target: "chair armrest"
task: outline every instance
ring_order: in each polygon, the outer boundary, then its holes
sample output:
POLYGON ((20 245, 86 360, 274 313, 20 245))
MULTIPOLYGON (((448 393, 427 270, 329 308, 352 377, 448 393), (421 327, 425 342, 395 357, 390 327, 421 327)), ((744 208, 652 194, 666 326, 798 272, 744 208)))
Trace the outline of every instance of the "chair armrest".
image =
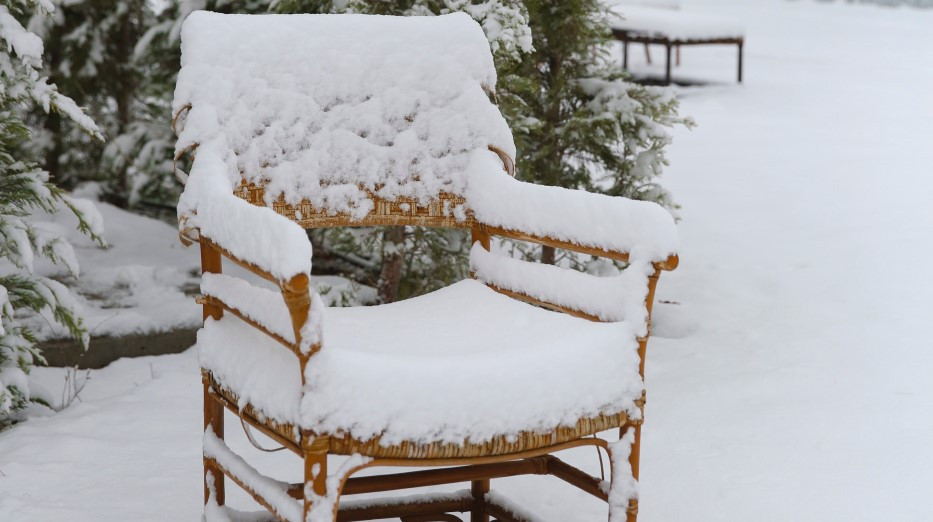
POLYGON ((184 235, 191 230, 198 230, 200 237, 220 249, 224 254, 243 265, 279 283, 284 283, 299 275, 310 276, 312 249, 305 231, 298 225, 269 208, 252 205, 234 195, 232 185, 226 174, 226 166, 216 155, 202 149, 195 158, 187 184, 178 204, 180 227, 184 235))
POLYGON ((479 244, 474 244, 470 253, 470 269, 473 276, 495 290, 510 296, 591 320, 608 322, 627 321, 641 332, 648 316, 645 302, 649 289, 649 278, 655 272, 648 262, 631 266, 618 276, 601 277, 557 266, 530 262, 508 257, 487 251, 479 244))
POLYGON ((674 219, 668 211, 656 203, 523 182, 502 174, 493 157, 477 159, 472 166, 478 170, 473 174, 468 201, 480 228, 494 234, 626 261, 631 258, 654 263, 661 269, 672 270, 677 264, 678 237, 674 219))

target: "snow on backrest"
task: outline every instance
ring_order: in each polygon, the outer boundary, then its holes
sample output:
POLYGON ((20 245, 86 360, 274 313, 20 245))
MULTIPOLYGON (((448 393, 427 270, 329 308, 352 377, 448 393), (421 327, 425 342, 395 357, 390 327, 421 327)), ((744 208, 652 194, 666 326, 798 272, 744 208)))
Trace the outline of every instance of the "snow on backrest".
MULTIPOLYGON (((465 175, 475 151, 495 146, 514 158, 516 149, 508 126, 489 96, 495 87, 496 75, 489 45, 479 24, 463 13, 432 17, 403 17, 348 15, 226 15, 201 11, 189 15, 182 30, 182 60, 173 107, 176 112, 190 104, 176 147, 177 152, 197 143, 199 155, 208 146, 226 163, 232 186, 252 183, 262 187, 267 206, 281 197, 291 206, 306 200, 317 211, 347 214, 360 220, 373 209, 370 194, 389 201, 407 199, 427 204, 443 193, 464 196, 466 184, 465 175)), ((464 209, 445 207, 443 211, 462 216, 464 209)))

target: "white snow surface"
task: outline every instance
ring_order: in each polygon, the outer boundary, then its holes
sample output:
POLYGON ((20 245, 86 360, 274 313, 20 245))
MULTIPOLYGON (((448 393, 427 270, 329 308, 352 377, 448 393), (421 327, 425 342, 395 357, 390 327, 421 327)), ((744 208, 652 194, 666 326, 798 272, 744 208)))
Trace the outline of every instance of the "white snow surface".
POLYGON ((636 418, 641 415, 634 402, 642 393, 634 331, 625 323, 597 323, 533 307, 494 292, 475 280, 466 280, 432 293, 401 302, 373 307, 327 308, 324 314, 324 347, 310 359, 305 376, 306 387, 302 391, 298 358, 276 342, 232 315, 208 323, 198 336, 201 363, 222 383, 272 419, 297 424, 320 433, 351 433, 362 441, 381 434, 383 444, 391 445, 405 440, 461 443, 466 439, 478 443, 499 435, 513 435, 524 430, 549 430, 556 425, 573 425, 579 418, 623 411, 636 418), (484 375, 484 386, 476 387, 475 375, 484 375))
POLYGON ((627 509, 631 500, 638 498, 638 484, 632 475, 632 470, 630 461, 631 451, 635 438, 635 432, 633 428, 628 428, 618 441, 611 443, 609 448, 612 467, 615 473, 611 480, 608 502, 610 507, 609 522, 621 522, 626 520, 627 509))
POLYGON ((197 229, 198 233, 209 239, 240 260, 253 264, 280 281, 284 281, 301 274, 309 275, 311 270, 312 248, 305 231, 300 226, 266 207, 254 206, 233 195, 234 185, 224 174, 223 147, 217 144, 221 138, 214 138, 209 144, 200 146, 178 204, 179 228, 184 234, 190 229, 197 229))
POLYGON ((720 38, 736 38, 745 36, 745 29, 742 23, 733 17, 720 15, 710 15, 703 12, 665 8, 659 8, 640 5, 630 5, 626 3, 609 1, 612 13, 621 16, 613 23, 613 27, 653 37, 666 37, 672 40, 700 40, 720 38))
POLYGON ((550 303, 570 308, 593 315, 605 321, 628 321, 639 336, 647 331, 645 300, 648 290, 648 276, 654 273, 653 265, 643 262, 634 263, 619 275, 604 277, 597 276, 557 266, 528 262, 485 250, 479 243, 475 243, 470 252, 470 269, 478 280, 508 290, 521 293, 550 303))
POLYGON ((295 337, 288 309, 280 292, 252 285, 243 279, 223 274, 210 274, 206 273, 202 277, 200 288, 203 295, 213 297, 240 311, 243 315, 288 341, 294 343, 295 337))
POLYGON ((218 438, 213 429, 209 426, 205 431, 203 439, 203 452, 205 457, 213 458, 217 463, 228 471, 245 485, 261 496, 275 508, 278 514, 290 522, 302 522, 302 506, 294 499, 289 496, 287 492, 289 484, 263 475, 250 465, 240 456, 231 450, 222 439, 218 438))
MULTIPOLYGON (((104 202, 94 201, 105 227, 102 234, 108 245, 104 250, 76 229, 77 221, 69 211, 62 211, 52 215, 36 216, 37 223, 45 230, 62 235, 73 245, 76 260, 81 270, 80 279, 71 278, 65 266, 59 266, 37 259, 36 273, 62 282, 70 287, 91 336, 115 336, 162 332, 183 328, 196 328, 200 322, 199 308, 194 301, 198 280, 196 275, 200 265, 196 248, 187 249, 179 242, 177 229, 166 223, 125 211, 104 202)), ((68 337, 68 331, 47 317, 31 316, 24 319, 41 340, 68 337)), ((94 213, 89 213, 88 204, 81 202, 85 215, 100 221, 94 213)), ((79 193, 85 197, 93 194, 79 193)))
MULTIPOLYGON (((758 0, 683 0, 684 8, 740 18, 748 31, 746 83, 734 85, 735 51, 722 46, 685 48, 674 78, 720 79, 716 84, 680 89, 682 111, 700 122, 695 130, 676 129, 664 182, 681 204, 682 265, 661 277, 648 348, 646 422, 643 428, 638 521, 869 521, 928 522, 933 516, 929 493, 933 485, 933 388, 929 322, 933 279, 921 261, 933 255, 933 177, 933 135, 927 115, 933 114, 933 65, 924 55, 933 45, 933 11, 835 3, 758 0)), ((138 521, 197 520, 201 517, 202 390, 195 351, 180 355, 122 360, 92 373, 79 401, 61 413, 32 419, 0 434, 0 519, 8 522, 130 520, 138 521)), ((492 480, 492 488, 545 520, 584 522, 606 519, 606 504, 551 477, 526 476, 492 480)), ((266 475, 293 482, 302 480, 302 462, 289 452, 263 454, 249 445, 235 417, 226 415, 228 445, 266 475)), ((599 465, 593 448, 578 448, 558 456, 598 477, 599 465)), ((64 370, 36 368, 32 388, 61 391, 64 370)), ((227 483, 227 503, 248 511, 259 509, 248 496, 227 483)), ((663 64, 646 65, 640 53, 629 54, 635 72, 662 72, 663 64)), ((471 376, 481 386, 494 380, 482 373, 471 376)), ((475 332, 463 323, 456 330, 466 336, 475 332)), ((77 249, 84 273, 91 266, 77 249)), ((342 459, 333 458, 328 467, 338 469, 342 459)), ((463 484, 432 489, 452 492, 463 484)), ((256 434, 265 447, 275 443, 256 434)))

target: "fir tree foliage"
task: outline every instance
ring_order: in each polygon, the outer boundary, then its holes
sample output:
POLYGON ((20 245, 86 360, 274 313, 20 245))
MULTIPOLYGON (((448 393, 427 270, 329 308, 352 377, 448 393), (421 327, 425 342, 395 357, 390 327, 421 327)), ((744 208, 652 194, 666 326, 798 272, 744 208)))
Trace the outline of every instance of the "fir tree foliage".
POLYGON ((36 13, 50 13, 55 7, 47 1, 6 1, 0 8, 0 161, 0 427, 17 420, 19 411, 32 399, 26 378, 33 365, 44 362, 32 333, 18 321, 19 314, 26 312, 41 313, 64 326, 87 347, 88 337, 69 291, 61 282, 34 274, 34 261, 40 256, 64 267, 76 278, 79 268, 72 248, 64 238, 32 219, 32 214, 38 211, 53 213, 63 209, 77 215, 79 229, 103 245, 100 214, 86 201, 73 199, 49 181, 49 174, 28 159, 26 143, 31 133, 22 119, 23 112, 34 106, 67 118, 93 138, 99 139, 101 134, 94 122, 80 110, 73 100, 63 95, 41 75, 43 44, 40 37, 26 29, 20 21, 36 13))
POLYGON ((173 142, 170 130, 165 131, 165 114, 169 112, 170 97, 162 86, 167 79, 163 71, 177 69, 177 64, 158 63, 145 47, 148 42, 158 47, 161 42, 142 41, 148 30, 159 21, 155 3, 144 0, 113 1, 103 0, 52 0, 56 10, 52 16, 34 16, 29 25, 46 40, 45 71, 60 88, 86 107, 108 137, 107 143, 89 139, 82 129, 53 114, 34 116, 42 122, 43 136, 39 141, 44 166, 59 183, 69 188, 82 181, 94 180, 102 183, 106 199, 121 206, 133 206, 142 201, 164 202, 177 195, 177 188, 171 177, 171 150, 173 142))
MULTIPOLYGON (((543 0, 526 0, 534 49, 517 62, 506 63, 500 74, 507 82, 499 88, 500 106, 510 123, 518 150, 517 177, 526 181, 656 202, 674 211, 675 206, 670 195, 657 181, 667 163, 663 149, 672 142, 669 129, 677 125, 693 125, 692 120, 677 115, 678 102, 671 89, 645 86, 630 82, 610 58, 613 47, 610 14, 599 0, 569 0, 558 2, 543 0)), ((550 249, 511 243, 525 257, 550 263, 561 262, 585 270, 594 265, 587 259, 550 249)))

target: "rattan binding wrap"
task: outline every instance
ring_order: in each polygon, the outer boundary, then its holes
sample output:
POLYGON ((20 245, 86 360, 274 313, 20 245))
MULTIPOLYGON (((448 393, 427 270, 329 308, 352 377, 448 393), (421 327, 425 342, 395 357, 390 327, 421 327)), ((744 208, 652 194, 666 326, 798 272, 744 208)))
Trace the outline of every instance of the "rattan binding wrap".
MULTIPOLYGON (((274 200, 271 207, 274 211, 306 228, 324 228, 350 226, 390 226, 407 225, 450 228, 471 228, 474 223, 471 212, 467 212, 467 218, 458 220, 451 212, 457 206, 466 204, 464 198, 448 193, 441 193, 426 206, 420 205, 417 200, 409 198, 401 198, 391 201, 380 198, 370 193, 368 198, 375 204, 373 209, 363 220, 354 220, 346 214, 330 214, 314 207, 306 200, 296 205, 288 204, 281 196, 274 200)), ((252 204, 259 206, 268 206, 265 199, 265 189, 261 186, 243 181, 233 192, 236 196, 252 204)))
MULTIPOLYGON (((624 412, 579 419, 573 426, 562 426, 548 433, 522 432, 516 436, 499 436, 482 443, 472 443, 466 440, 462 445, 442 442, 426 443, 416 443, 408 441, 394 445, 382 445, 379 436, 363 442, 347 434, 315 434, 286 423, 279 423, 266 418, 248 404, 240 411, 286 440, 301 445, 320 436, 327 436, 329 440, 329 453, 344 455, 358 454, 376 458, 399 459, 442 459, 484 457, 506 455, 550 446, 578 439, 610 429, 641 424, 641 420, 630 420, 624 412)), ((240 404, 236 394, 220 385, 207 370, 202 370, 203 378, 215 392, 232 405, 240 404)), ((644 401, 640 400, 635 402, 643 412, 644 401)))

